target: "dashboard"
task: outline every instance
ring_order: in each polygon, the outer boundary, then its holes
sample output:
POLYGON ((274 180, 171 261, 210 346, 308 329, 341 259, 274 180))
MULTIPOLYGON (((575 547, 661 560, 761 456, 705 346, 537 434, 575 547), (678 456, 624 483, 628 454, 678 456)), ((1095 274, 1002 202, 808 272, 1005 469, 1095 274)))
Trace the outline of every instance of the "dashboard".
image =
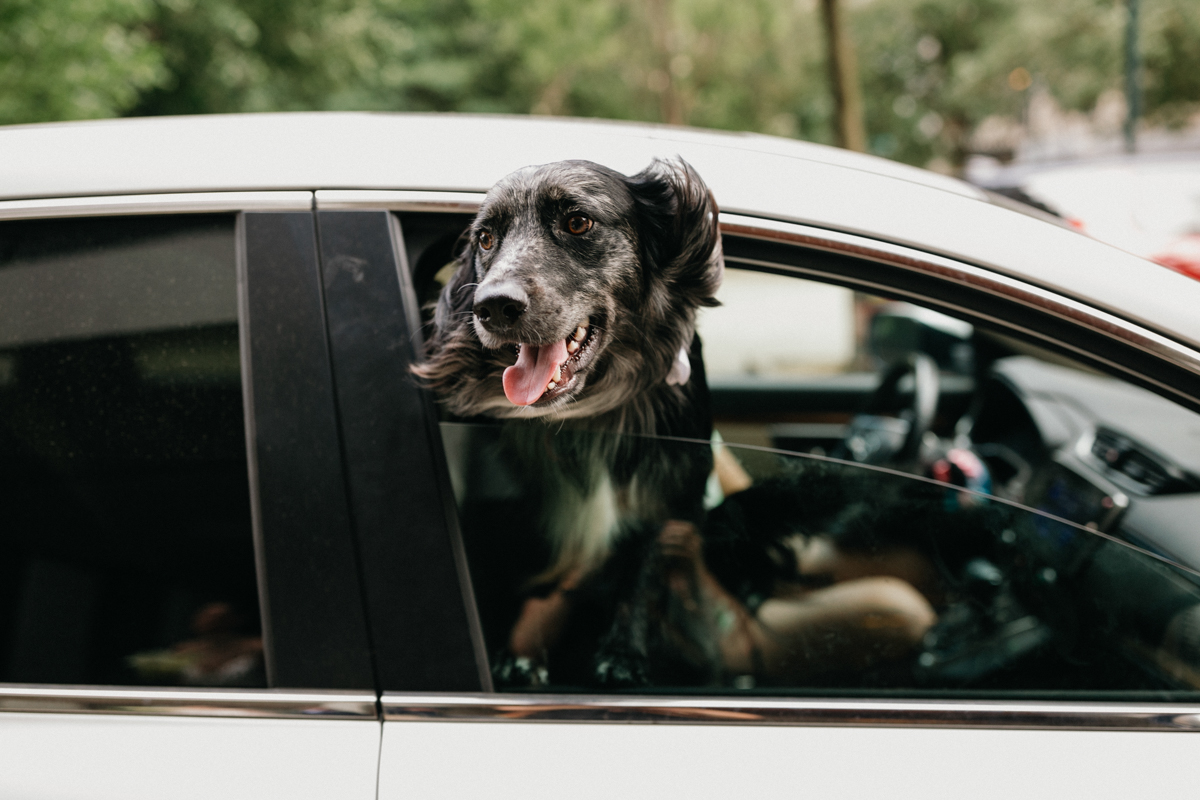
POLYGON ((984 557, 1001 575, 988 598, 942 616, 944 645, 922 655, 942 677, 956 673, 975 684, 988 677, 1012 686, 1032 680, 1043 686, 1064 685, 1094 689, 1193 690, 1200 688, 1200 553, 1195 526, 1200 517, 1200 485, 1192 438, 1200 435, 1197 416, 1149 392, 1102 375, 1019 355, 996 360, 971 412, 970 440, 995 474, 995 495, 1030 510, 1023 525, 1010 526, 984 557))
POLYGON ((1013 356, 995 362, 972 428, 972 439, 979 449, 1000 446, 1019 458, 1018 469, 1030 477, 1008 489, 1010 498, 1050 514, 1115 537, 1191 569, 1200 569, 1200 546, 1194 525, 1200 518, 1200 463, 1200 417, 1150 392, 1109 377, 1024 356, 1013 356))

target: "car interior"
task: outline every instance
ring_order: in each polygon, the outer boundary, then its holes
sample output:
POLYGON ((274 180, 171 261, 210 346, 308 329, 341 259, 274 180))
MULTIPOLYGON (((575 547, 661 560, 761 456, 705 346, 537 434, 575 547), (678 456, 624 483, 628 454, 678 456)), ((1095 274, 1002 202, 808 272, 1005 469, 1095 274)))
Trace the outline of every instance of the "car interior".
MULTIPOLYGON (((788 568, 757 588, 725 587, 753 612, 767 597, 802 596, 868 575, 902 577, 925 597, 937 616, 913 648, 886 662, 864 658, 861 669, 812 669, 813 638, 800 635, 790 643, 792 666, 751 675, 725 675, 720 683, 656 685, 655 690, 875 693, 1041 697, 1192 697, 1200 687, 1200 544, 1193 529, 1200 513, 1200 417, 1166 398, 1004 330, 965 322, 897 295, 873 295, 827 282, 743 268, 731 258, 719 308, 704 311, 699 323, 714 414, 716 467, 706 504, 718 522, 741 503, 763 528, 785 527, 788 568), (735 480, 716 474, 733 463, 735 480)), ((492 531, 472 530, 479 517, 471 507, 535 491, 493 458, 481 469, 481 454, 496 442, 485 421, 443 418, 442 430, 473 580, 497 684, 513 690, 581 689, 568 681, 497 673, 519 603, 519 582, 492 531)), ((410 269, 420 301, 426 306, 444 285, 466 215, 401 214, 410 269)), ((705 542, 706 566, 721 579, 725 552, 716 521, 705 542)))

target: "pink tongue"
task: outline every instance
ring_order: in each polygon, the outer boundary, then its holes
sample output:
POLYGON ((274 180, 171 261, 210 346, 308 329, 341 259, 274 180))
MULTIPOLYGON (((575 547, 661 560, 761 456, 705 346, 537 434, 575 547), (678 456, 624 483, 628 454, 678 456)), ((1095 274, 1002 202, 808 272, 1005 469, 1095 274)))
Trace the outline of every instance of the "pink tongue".
POLYGON ((535 402, 543 393, 556 368, 567 360, 568 356, 565 339, 548 345, 538 346, 527 344, 521 345, 517 363, 503 371, 503 385, 506 396, 515 405, 526 406, 535 402))

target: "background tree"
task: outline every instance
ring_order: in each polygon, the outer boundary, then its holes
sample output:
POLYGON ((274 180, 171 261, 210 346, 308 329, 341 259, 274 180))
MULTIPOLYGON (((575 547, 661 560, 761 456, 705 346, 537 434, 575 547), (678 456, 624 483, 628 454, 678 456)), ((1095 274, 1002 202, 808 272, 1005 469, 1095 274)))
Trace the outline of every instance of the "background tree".
MULTIPOLYGON (((609 117, 752 131, 832 143, 834 107, 825 72, 825 47, 816 0, 362 0, 0 0, 0 123, 137 115, 319 109, 504 112, 609 117)), ((1089 111, 1121 94, 1123 0, 862 0, 841 5, 857 54, 869 151, 888 157, 953 170, 981 146, 981 130, 1018 130, 1029 121, 1033 97, 1052 97, 1066 110, 1089 111)), ((1200 9, 1195 0, 1141 0, 1144 108, 1148 124, 1183 125, 1200 110, 1200 9)))
POLYGON ((142 92, 159 84, 165 76, 161 53, 149 40, 145 26, 155 7, 147 0, 94 0, 85 4, 72 0, 0 0, 0 123, 33 122, 117 116, 136 104, 142 92))
POLYGON ((1200 10, 1194 0, 1173 0, 1169 2, 1142 1, 1142 16, 1143 100, 1145 112, 1151 122, 1161 122, 1173 127, 1181 126, 1190 116, 1200 112, 1200 10))
POLYGON ((839 146, 858 151, 866 151, 866 137, 862 109, 861 90, 852 39, 847 33, 839 0, 820 0, 821 14, 825 36, 827 69, 834 106, 833 125, 836 140, 839 146))

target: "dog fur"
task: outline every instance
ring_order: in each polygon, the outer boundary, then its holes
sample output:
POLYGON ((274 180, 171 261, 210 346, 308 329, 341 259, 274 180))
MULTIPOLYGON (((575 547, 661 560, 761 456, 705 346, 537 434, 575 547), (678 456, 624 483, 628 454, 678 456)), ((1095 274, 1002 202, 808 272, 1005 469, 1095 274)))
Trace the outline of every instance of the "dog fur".
POLYGON ((415 370, 451 412, 462 417, 590 419, 594 428, 621 433, 658 434, 666 416, 688 404, 687 389, 665 383, 680 349, 690 347, 694 336, 696 310, 713 304, 724 272, 715 201, 701 179, 686 162, 657 160, 632 178, 588 161, 567 161, 522 169, 506 177, 490 191, 470 229, 458 269, 438 300, 426 361, 415 370), (540 343, 569 336, 581 320, 592 319, 605 335, 588 374, 570 392, 544 405, 519 407, 506 400, 501 385, 502 371, 513 362, 512 345, 521 340, 540 343), (504 336, 488 331, 472 314, 477 291, 501 281, 516 281, 530 291, 531 305, 519 328, 504 336), (574 237, 558 229, 562 219, 578 211, 596 223, 586 236, 574 237), (483 232, 497 239, 490 252, 479 246, 483 232))
MULTIPOLYGON (((670 518, 701 523, 704 488, 711 468, 711 450, 699 444, 711 436, 711 418, 695 321, 698 308, 713 306, 724 269, 715 201, 703 181, 684 160, 655 160, 646 170, 629 177, 587 161, 566 161, 522 169, 504 178, 489 192, 467 233, 456 271, 438 298, 424 361, 413 370, 453 417, 504 420, 491 451, 521 478, 536 510, 463 509, 469 553, 490 552, 509 562, 525 531, 498 532, 497 521, 537 518, 536 526, 545 546, 528 548, 545 555, 538 568, 506 567, 523 586, 553 586, 567 576, 585 574, 609 560, 619 539, 634 529, 652 531, 670 518), (506 396, 504 372, 519 361, 520 347, 556 347, 582 328, 588 329, 576 370, 561 369, 565 384, 521 405, 506 396), (489 318, 487 304, 498 293, 514 302, 489 318), (581 216, 590 222, 583 235, 571 230, 581 216), (679 371, 683 353, 692 369, 679 371), (475 535, 483 528, 497 535, 475 535)), ((586 672, 629 675, 634 683, 645 678, 645 664, 617 668, 595 638, 627 644, 631 639, 642 642, 628 658, 645 661, 655 644, 627 629, 639 602, 626 593, 596 615, 595 632, 574 680, 586 680, 586 672)), ((492 639, 501 639, 512 620, 512 609, 494 615, 492 639)), ((634 575, 650 569, 640 556, 629 567, 634 575)), ((476 571, 476 594, 487 595, 486 580, 476 571)), ((484 599, 485 631, 492 611, 484 599)), ((646 580, 633 579, 629 591, 646 580)))

